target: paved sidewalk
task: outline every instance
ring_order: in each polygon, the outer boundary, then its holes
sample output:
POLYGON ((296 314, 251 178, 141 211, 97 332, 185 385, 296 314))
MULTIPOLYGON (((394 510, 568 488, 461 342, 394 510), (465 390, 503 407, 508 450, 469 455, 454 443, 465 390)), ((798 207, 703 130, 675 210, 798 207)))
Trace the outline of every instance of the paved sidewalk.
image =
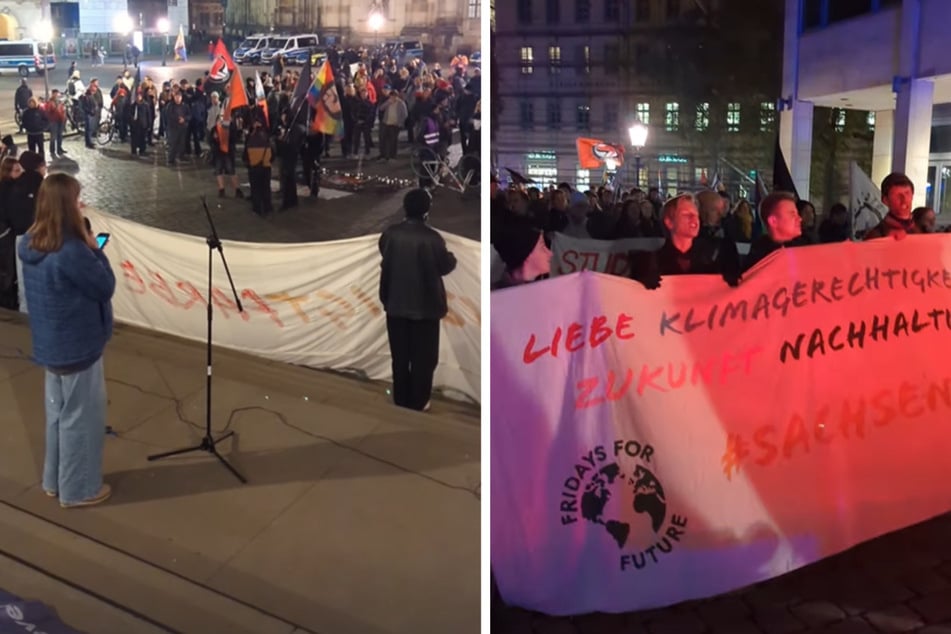
MULTIPOLYGON (((85 148, 81 137, 70 137, 63 142, 68 157, 51 161, 50 171, 64 171, 76 175, 83 187, 82 198, 88 205, 148 226, 191 235, 204 236, 209 232, 200 197, 205 195, 221 239, 251 242, 292 243, 337 240, 377 233, 403 218, 402 199, 408 189, 382 190, 372 181, 363 190, 353 193, 324 182, 318 199, 310 197, 307 187, 298 184, 299 206, 282 212, 277 167, 272 170, 273 214, 263 219, 253 213, 250 203, 247 170, 240 160, 236 171, 246 199, 235 199, 228 184, 228 197, 220 200, 212 168, 195 156, 183 157, 177 167, 166 167, 163 141, 157 139, 147 158, 131 157, 129 146, 118 142, 92 149, 85 148)), ((435 228, 478 241, 481 232, 480 193, 476 188, 463 194, 440 187, 434 194, 430 222, 435 228)), ((333 158, 324 160, 323 165, 330 173, 353 174, 360 172, 368 176, 416 182, 409 160, 409 147, 401 142, 399 159, 387 162, 341 158, 339 147, 332 148, 333 158)))
POLYGON ((0 543, 0 588, 23 595, 23 586, 45 596, 23 596, 52 604, 69 625, 93 633, 170 631, 204 633, 318 632, 332 634, 473 633, 479 631, 480 439, 479 410, 456 402, 436 401, 430 414, 401 410, 388 403, 385 386, 272 362, 224 350, 216 351, 212 426, 237 432, 219 448, 250 481, 243 486, 211 456, 201 453, 149 463, 146 455, 197 443, 205 421, 205 346, 119 326, 105 357, 110 404, 108 421, 119 434, 105 440, 105 477, 114 487, 114 498, 100 507, 65 511, 42 493, 39 484, 44 450, 43 371, 29 362, 30 338, 24 319, 0 310, 0 543), (4 563, 12 555, 61 580, 32 583, 38 572, 4 563), (108 613, 118 622, 138 622, 142 628, 103 629, 94 615, 108 613))
POLYGON ((775 579, 712 599, 688 602, 662 609, 618 614, 595 614, 572 617, 555 618, 514 608, 501 608, 493 612, 493 634, 789 634, 797 633, 826 634, 877 634, 911 632, 922 634, 951 634, 951 515, 944 516, 871 540, 845 552, 775 579))

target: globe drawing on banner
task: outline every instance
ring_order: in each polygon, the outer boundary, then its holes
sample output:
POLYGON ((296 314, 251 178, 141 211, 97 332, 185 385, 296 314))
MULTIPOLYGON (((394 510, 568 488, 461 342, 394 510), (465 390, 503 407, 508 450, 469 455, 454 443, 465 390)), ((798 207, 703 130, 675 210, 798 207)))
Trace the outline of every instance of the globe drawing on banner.
POLYGON ((669 512, 665 491, 653 465, 655 449, 650 444, 620 438, 609 445, 598 445, 584 454, 572 465, 570 475, 562 481, 558 507, 561 525, 578 531, 582 526, 601 531, 604 539, 610 539, 620 552, 617 562, 621 571, 641 569, 662 563, 661 558, 673 551, 686 533, 687 518, 669 512))
POLYGON ((581 504, 581 514, 584 519, 595 524, 603 525, 605 529, 617 543, 618 547, 623 549, 626 545, 631 532, 631 524, 623 519, 628 515, 622 511, 629 508, 639 514, 647 514, 653 533, 659 532, 666 516, 666 501, 662 486, 653 473, 638 464, 631 476, 622 475, 621 468, 616 462, 602 467, 592 478, 582 495, 581 504))

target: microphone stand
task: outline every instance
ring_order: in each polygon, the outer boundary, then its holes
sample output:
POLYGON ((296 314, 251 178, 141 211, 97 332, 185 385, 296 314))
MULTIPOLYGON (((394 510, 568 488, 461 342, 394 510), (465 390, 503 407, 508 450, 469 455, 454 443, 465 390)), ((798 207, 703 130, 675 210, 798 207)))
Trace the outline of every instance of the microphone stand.
POLYGON ((212 435, 211 418, 212 390, 212 363, 213 283, 213 252, 217 250, 221 258, 239 312, 243 312, 243 308, 235 288, 228 264, 204 195, 201 200, 212 234, 205 239, 208 246, 208 289, 207 312, 207 337, 206 414, 205 435, 198 445, 148 456, 148 462, 172 456, 198 451, 205 451, 215 456, 243 485, 248 481, 217 451, 216 444, 234 435, 235 431, 230 431, 216 440, 212 435))

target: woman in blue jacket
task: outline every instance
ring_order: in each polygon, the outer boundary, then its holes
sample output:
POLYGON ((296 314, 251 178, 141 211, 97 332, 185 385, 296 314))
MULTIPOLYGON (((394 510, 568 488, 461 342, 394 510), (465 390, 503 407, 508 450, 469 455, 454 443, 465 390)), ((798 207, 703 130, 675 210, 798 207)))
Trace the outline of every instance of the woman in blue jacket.
POLYGON ((80 183, 67 174, 54 174, 44 180, 38 192, 35 221, 19 244, 35 359, 46 368, 46 449, 42 488, 51 497, 58 497, 63 508, 95 505, 108 499, 112 490, 102 480, 102 456, 107 402, 102 357, 105 346, 112 333, 112 299, 116 282, 108 260, 87 228, 80 210, 80 183))

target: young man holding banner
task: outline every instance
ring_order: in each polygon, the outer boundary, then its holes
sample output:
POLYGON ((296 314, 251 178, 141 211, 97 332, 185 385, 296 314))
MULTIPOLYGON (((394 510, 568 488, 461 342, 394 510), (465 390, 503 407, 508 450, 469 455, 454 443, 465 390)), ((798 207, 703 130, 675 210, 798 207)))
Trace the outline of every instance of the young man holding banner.
POLYGON ((760 217, 766 226, 767 234, 759 237, 752 244, 743 268, 744 272, 752 267, 773 252, 784 247, 806 246, 808 242, 802 238, 802 218, 798 212, 795 195, 789 192, 776 191, 766 196, 760 204, 760 217))
POLYGON ((649 289, 659 288, 663 276, 685 274, 720 274, 730 286, 737 286, 740 278, 739 263, 735 244, 729 241, 698 237, 700 230, 700 217, 695 198, 689 194, 683 194, 667 201, 663 208, 663 221, 671 235, 659 250, 652 252, 631 252, 631 276, 649 289))
POLYGON ((888 175, 882 182, 882 200, 888 208, 888 212, 885 217, 880 223, 865 234, 863 240, 882 238, 890 236, 897 240, 903 239, 907 234, 916 234, 921 232, 912 219, 912 203, 914 195, 914 185, 906 175, 897 171, 888 175))

